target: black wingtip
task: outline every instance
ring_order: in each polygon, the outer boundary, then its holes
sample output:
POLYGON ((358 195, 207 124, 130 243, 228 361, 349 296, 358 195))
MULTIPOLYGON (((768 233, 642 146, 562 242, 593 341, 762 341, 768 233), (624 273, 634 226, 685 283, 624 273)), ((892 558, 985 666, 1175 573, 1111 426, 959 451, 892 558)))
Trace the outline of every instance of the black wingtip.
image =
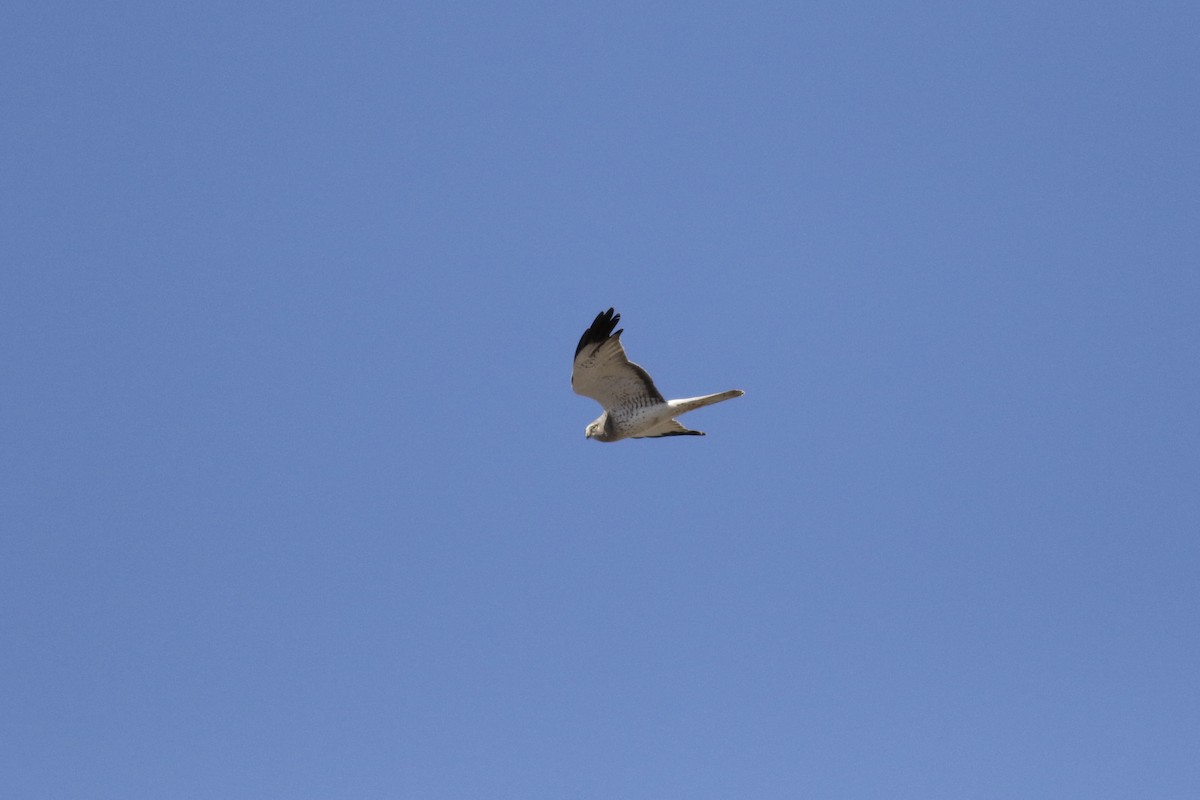
POLYGON ((598 314, 591 325, 583 334, 575 352, 575 357, 588 345, 601 343, 613 336, 619 336, 622 331, 613 332, 620 320, 620 314, 615 312, 611 306, 607 311, 603 311, 598 314))

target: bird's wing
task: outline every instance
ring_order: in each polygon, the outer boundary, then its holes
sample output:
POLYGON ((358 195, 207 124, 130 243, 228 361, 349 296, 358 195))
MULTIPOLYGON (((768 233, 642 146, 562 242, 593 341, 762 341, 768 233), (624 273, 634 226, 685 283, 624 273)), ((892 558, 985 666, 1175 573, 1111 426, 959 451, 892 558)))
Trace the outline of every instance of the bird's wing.
POLYGON ((572 386, 575 393, 595 399, 606 409, 624 406, 642 406, 665 401, 644 369, 629 360, 620 341, 621 330, 613 332, 621 317, 611 307, 608 311, 599 313, 592 324, 583 334, 577 347, 572 376, 572 386))
POLYGON ((705 436, 704 432, 688 429, 675 419, 669 419, 654 426, 633 435, 631 438, 654 438, 670 436, 688 435, 705 436))

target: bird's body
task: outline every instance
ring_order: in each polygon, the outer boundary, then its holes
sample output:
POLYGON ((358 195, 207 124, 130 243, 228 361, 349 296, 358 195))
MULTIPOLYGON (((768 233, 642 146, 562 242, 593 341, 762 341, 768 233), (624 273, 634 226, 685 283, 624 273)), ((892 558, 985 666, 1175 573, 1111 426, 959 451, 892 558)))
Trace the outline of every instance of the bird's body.
POLYGON ((662 396, 645 370, 627 358, 620 340, 621 330, 613 332, 621 318, 611 307, 607 312, 601 312, 582 336, 576 351, 572 379, 573 390, 578 394, 596 399, 606 411, 586 427, 586 436, 603 442, 612 442, 627 438, 649 438, 682 435, 705 435, 700 431, 689 430, 675 419, 679 415, 698 408, 743 395, 742 390, 733 390, 697 397, 668 401, 662 396))

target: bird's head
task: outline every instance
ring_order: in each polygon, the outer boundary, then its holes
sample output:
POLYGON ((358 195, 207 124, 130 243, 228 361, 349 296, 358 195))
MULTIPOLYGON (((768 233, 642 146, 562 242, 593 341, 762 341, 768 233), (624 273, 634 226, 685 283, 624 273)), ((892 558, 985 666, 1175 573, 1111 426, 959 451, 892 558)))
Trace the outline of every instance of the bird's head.
POLYGON ((600 441, 609 441, 609 437, 606 433, 605 429, 608 417, 606 412, 588 425, 585 430, 585 437, 588 439, 594 439, 600 441))

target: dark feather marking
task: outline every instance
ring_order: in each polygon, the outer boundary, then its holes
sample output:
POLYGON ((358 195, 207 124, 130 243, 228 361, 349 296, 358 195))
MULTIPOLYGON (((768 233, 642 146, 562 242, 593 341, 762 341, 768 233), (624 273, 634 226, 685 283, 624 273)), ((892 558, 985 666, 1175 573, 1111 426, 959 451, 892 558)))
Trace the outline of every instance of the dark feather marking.
POLYGON ((705 436, 706 434, 700 431, 684 430, 686 431, 675 431, 652 435, 653 436, 646 436, 634 437, 637 438, 662 438, 672 436, 705 436))
MULTIPOLYGON (((576 350, 575 357, 587 346, 591 344, 599 345, 615 334, 613 332, 620 320, 620 314, 613 313, 615 309, 611 308, 604 312, 599 312, 592 324, 582 335, 576 350)), ((619 336, 622 331, 617 331, 615 335, 619 336)))

